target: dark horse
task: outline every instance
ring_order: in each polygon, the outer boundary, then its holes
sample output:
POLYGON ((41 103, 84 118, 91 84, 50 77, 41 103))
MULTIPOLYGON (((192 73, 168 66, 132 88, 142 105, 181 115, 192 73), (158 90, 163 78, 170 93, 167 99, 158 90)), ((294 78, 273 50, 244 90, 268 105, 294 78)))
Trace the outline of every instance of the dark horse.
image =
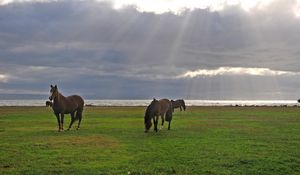
POLYGON ((46 106, 49 107, 47 106, 52 107, 53 103, 50 101, 46 101, 46 106))
POLYGON ((151 128, 152 124, 151 120, 153 120, 154 125, 154 129, 157 133, 158 129, 157 128, 159 116, 161 116, 162 122, 161 126, 163 129, 164 121, 165 120, 169 122, 168 129, 169 131, 172 118, 172 103, 167 99, 163 99, 159 100, 153 99, 153 100, 147 108, 145 114, 144 120, 145 128, 145 132, 149 132, 147 131, 151 128))
POLYGON ((58 85, 52 86, 51 84, 50 95, 49 100, 52 101, 53 99, 53 103, 46 102, 46 106, 47 105, 51 106, 57 118, 59 129, 58 131, 64 130, 63 128, 64 118, 64 114, 70 114, 71 116, 71 122, 70 122, 68 130, 70 129, 73 123, 77 120, 78 120, 78 124, 77 129, 79 129, 82 118, 82 114, 84 105, 84 101, 80 96, 76 95, 74 95, 66 97, 59 93, 57 86, 58 85))
POLYGON ((173 112, 175 108, 180 108, 180 111, 182 111, 182 107, 185 112, 186 108, 185 103, 183 99, 179 99, 177 100, 173 101, 175 100, 171 100, 171 101, 173 108, 173 112))

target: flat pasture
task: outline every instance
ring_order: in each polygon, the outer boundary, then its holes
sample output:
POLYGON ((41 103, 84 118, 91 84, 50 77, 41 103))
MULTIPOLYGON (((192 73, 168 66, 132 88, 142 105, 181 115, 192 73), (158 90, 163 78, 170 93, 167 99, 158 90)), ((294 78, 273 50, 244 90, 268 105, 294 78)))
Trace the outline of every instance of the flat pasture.
MULTIPOLYGON (((81 128, 78 132, 74 127, 69 131, 57 132, 57 126, 56 119, 50 108, 42 107, 0 107, 0 174, 217 174, 283 174, 300 174, 300 108, 294 107, 188 107, 186 112, 175 110, 170 131, 165 128, 157 133, 153 132, 153 126, 149 133, 144 133, 144 115, 145 107, 85 107, 81 128)), ((65 115, 65 130, 70 122, 70 115, 65 115)))

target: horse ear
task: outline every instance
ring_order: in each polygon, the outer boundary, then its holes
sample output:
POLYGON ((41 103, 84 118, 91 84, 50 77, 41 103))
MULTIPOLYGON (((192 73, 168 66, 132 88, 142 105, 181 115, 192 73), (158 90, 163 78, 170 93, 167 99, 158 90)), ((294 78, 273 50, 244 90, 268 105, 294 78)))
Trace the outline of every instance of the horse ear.
POLYGON ((53 85, 51 83, 50 87, 53 88, 53 85))
POLYGON ((57 85, 56 84, 54 88, 57 89, 57 85))

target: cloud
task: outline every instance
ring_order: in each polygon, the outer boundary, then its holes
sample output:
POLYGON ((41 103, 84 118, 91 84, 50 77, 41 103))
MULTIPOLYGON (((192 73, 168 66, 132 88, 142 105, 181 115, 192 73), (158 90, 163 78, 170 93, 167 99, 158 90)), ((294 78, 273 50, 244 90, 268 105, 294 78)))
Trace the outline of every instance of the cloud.
MULTIPOLYGON (((300 65, 299 57, 300 25, 300 19, 294 15, 295 0, 252 1, 248 10, 238 1, 200 1, 208 5, 199 6, 199 1, 110 1, 50 0, 48 1, 17 1, 0 6, 0 70, 6 77, 1 80, 1 93, 8 92, 48 92, 49 84, 58 84, 62 91, 67 94, 78 93, 91 97, 106 98, 151 98, 155 96, 167 96, 197 98, 259 98, 276 98, 277 91, 284 97, 289 98, 298 93, 300 65), (221 3, 222 8, 215 10, 208 4, 213 2, 221 3), (266 90, 252 85, 253 84, 269 88, 266 90), (175 78, 179 75, 182 77, 186 74, 185 78, 175 78), (227 76, 213 76, 222 74, 227 76), (197 75, 192 79, 190 75, 197 75), (201 79, 205 75, 205 80, 201 79), (182 10, 186 8, 191 10, 182 10)), ((244 5, 250 1, 243 1, 244 5)))
POLYGON ((0 5, 6 5, 12 3, 17 3, 32 2, 43 2, 56 1, 54 0, 0 0, 0 5))
POLYGON ((176 77, 181 78, 193 78, 199 76, 209 76, 228 75, 243 75, 262 76, 271 76, 290 75, 300 75, 300 72, 292 72, 286 71, 272 70, 268 68, 253 68, 235 67, 221 67, 219 68, 210 70, 206 69, 200 69, 193 71, 188 71, 185 73, 176 77))
MULTIPOLYGON (((199 9, 209 9, 212 11, 218 11, 222 10, 228 6, 239 6, 248 11, 252 9, 253 8, 263 8, 270 4, 273 0, 212 0, 200 0, 202 1, 194 0, 189 0, 185 1, 177 0, 164 0, 160 1, 148 0, 141 1, 137 0, 131 0, 127 1, 121 0, 112 0, 113 3, 115 8, 117 9, 125 7, 131 5, 136 6, 139 11, 144 12, 153 12, 159 14, 165 13, 168 12, 172 12, 176 14, 179 14, 183 12, 188 9, 190 10, 199 9)), ((103 0, 106 1, 108 0, 103 0)))
MULTIPOLYGON (((106 2, 111 3, 114 8, 119 9, 125 8, 129 6, 135 6, 138 11, 143 12, 150 12, 158 14, 166 13, 171 12, 176 14, 180 14, 188 9, 188 10, 201 9, 209 9, 212 11, 218 11, 222 10, 228 6, 239 6, 245 10, 249 11, 254 8, 263 8, 269 5, 273 0, 212 0, 200 0, 202 1, 194 0, 188 0, 184 1, 180 0, 162 0, 158 1, 152 0, 142 0, 144 1, 136 0, 95 0, 101 2, 106 2)), ((57 0, 1 0, 0 5, 5 5, 10 3, 19 2, 48 2, 59 1, 57 0)))
POLYGON ((0 82, 4 82, 4 83, 8 81, 8 75, 4 74, 0 74, 0 82))
MULTIPOLYGON (((103 2, 111 5, 115 9, 119 10, 124 9, 131 7, 135 8, 138 12, 146 12, 158 14, 171 13, 179 15, 183 15, 188 11, 192 11, 197 9, 208 10, 212 12, 216 12, 223 11, 231 7, 237 7, 247 12, 257 12, 257 10, 264 11, 266 12, 268 8, 273 8, 273 4, 278 4, 284 1, 278 0, 200 0, 202 1, 194 0, 188 0, 184 1, 178 0, 162 0, 158 1, 154 0, 142 0, 144 1, 136 0, 85 0, 81 2, 86 3, 103 2)), ((8 5, 14 3, 46 3, 59 2, 63 2, 66 0, 0 0, 0 5, 8 5)), ((283 2, 288 5, 291 5, 295 16, 299 17, 299 9, 300 1, 296 0, 288 0, 283 2)), ((78 0, 73 0, 73 2, 77 3, 82 1, 78 0)))

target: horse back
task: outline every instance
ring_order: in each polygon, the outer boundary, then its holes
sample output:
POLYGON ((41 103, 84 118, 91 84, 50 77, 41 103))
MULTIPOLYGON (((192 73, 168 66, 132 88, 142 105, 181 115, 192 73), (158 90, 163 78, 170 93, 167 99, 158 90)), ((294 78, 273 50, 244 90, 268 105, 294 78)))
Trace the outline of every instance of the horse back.
POLYGON ((78 95, 71 95, 73 96, 68 96, 67 98, 71 104, 72 105, 76 104, 78 107, 79 108, 83 108, 84 104, 84 101, 82 97, 78 95))
POLYGON ((82 111, 83 109, 84 104, 84 100, 80 96, 76 95, 74 95, 66 97, 64 105, 65 107, 65 112, 69 113, 75 111, 82 111))
POLYGON ((177 108, 181 106, 185 109, 185 103, 183 99, 178 99, 180 100, 172 101, 174 100, 171 101, 172 103, 173 108, 177 108))
POLYGON ((171 107, 171 102, 167 99, 163 99, 159 100, 159 113, 162 114, 166 113, 171 107))
POLYGON ((173 108, 177 108, 180 107, 180 102, 178 100, 174 101, 173 100, 171 101, 173 108))

